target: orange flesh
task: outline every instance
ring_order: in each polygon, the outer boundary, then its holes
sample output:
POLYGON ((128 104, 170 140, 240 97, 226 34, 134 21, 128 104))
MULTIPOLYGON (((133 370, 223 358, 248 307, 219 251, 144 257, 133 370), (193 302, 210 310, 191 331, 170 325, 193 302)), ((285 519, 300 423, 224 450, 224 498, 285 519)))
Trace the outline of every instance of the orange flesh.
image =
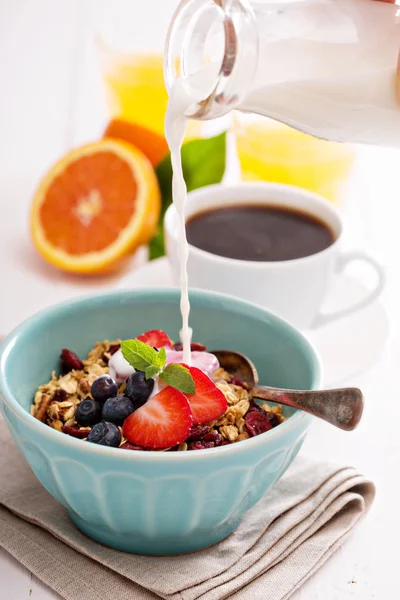
POLYGON ((46 192, 46 196, 40 209, 40 218, 47 240, 55 246, 72 255, 76 255, 100 251, 108 247, 118 236, 131 220, 137 196, 137 183, 130 167, 126 162, 111 152, 106 151, 84 156, 67 166, 53 181, 46 192))

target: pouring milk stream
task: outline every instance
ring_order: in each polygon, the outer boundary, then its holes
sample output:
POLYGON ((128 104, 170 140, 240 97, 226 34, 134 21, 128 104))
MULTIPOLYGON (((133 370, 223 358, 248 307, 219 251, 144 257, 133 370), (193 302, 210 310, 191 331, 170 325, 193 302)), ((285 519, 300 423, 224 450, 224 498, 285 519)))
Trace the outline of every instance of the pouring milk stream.
POLYGON ((168 109, 166 114, 165 129, 166 138, 170 149, 173 174, 172 191, 173 201, 178 214, 179 238, 179 249, 181 301, 180 306, 182 317, 182 328, 180 332, 180 337, 183 347, 183 360, 186 364, 191 365, 191 343, 192 331, 189 325, 190 302, 189 301, 187 264, 189 252, 189 248, 186 236, 185 213, 185 204, 187 193, 187 189, 182 169, 181 150, 187 127, 188 120, 184 113, 187 107, 186 96, 178 80, 171 91, 168 109))
POLYGON ((186 240, 184 207, 186 195, 180 153, 188 118, 211 119, 225 114, 234 109, 265 115, 309 134, 330 140, 400 147, 400 93, 398 85, 398 57, 400 45, 400 8, 394 5, 367 0, 183 0, 175 13, 168 35, 165 58, 165 76, 170 95, 165 128, 173 166, 173 200, 178 214, 180 247, 182 328, 181 339, 184 349, 184 362, 190 363, 190 342, 188 282, 187 273, 188 245, 186 240))

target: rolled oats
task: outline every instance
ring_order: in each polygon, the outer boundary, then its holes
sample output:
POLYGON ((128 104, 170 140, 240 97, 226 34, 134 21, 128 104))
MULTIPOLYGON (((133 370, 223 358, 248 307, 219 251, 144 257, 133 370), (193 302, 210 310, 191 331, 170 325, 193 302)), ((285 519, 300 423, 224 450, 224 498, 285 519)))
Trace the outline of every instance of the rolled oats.
POLYGON ((227 411, 222 416, 217 422, 216 425, 219 426, 231 425, 235 422, 236 418, 235 410, 231 408, 233 407, 228 407, 227 411))
POLYGON ((64 423, 70 419, 74 417, 75 411, 75 404, 72 400, 68 400, 63 402, 52 402, 48 409, 47 414, 50 419, 58 419, 63 421, 64 423))
POLYGON ((243 417, 247 412, 250 406, 250 405, 249 401, 247 399, 247 398, 239 401, 235 406, 235 412, 238 418, 239 417, 243 417))
POLYGON ((58 387, 63 390, 68 394, 76 394, 78 387, 78 378, 74 375, 82 372, 76 371, 67 374, 59 379, 58 383, 58 387))
POLYGON ((102 367, 102 366, 96 363, 95 363, 91 365, 87 367, 87 368, 89 375, 94 376, 94 378, 96 378, 100 376, 109 372, 109 370, 107 366, 102 367))
POLYGON ((84 395, 88 395, 90 392, 91 386, 88 380, 86 379, 81 379, 79 383, 79 391, 83 393, 84 395))
POLYGON ((232 425, 224 425, 226 426, 221 426, 219 429, 219 433, 225 438, 229 440, 230 442, 234 442, 238 438, 239 434, 238 428, 232 425))
POLYGON ((240 417, 236 419, 235 424, 240 434, 243 433, 245 426, 245 419, 242 417, 240 417))
POLYGON ((248 390, 245 389, 239 386, 230 384, 235 395, 238 397, 239 401, 246 400, 248 400, 250 397, 248 390))
POLYGON ((231 376, 221 367, 219 367, 215 372, 213 376, 214 381, 216 381, 220 380, 228 382, 231 380, 231 376))
POLYGON ((63 425, 62 421, 58 420, 54 420, 49 423, 52 428, 56 429, 56 430, 61 432, 62 430, 63 425))

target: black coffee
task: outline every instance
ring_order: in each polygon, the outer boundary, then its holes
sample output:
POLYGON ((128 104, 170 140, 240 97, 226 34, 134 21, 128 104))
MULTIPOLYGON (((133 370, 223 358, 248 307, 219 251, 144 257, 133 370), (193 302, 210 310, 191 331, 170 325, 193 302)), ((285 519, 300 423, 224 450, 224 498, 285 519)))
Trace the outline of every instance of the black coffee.
POLYGON ((271 205, 259 205, 245 204, 213 209, 196 214, 190 217, 186 224, 187 239, 190 244, 203 250, 220 256, 242 260, 255 261, 282 261, 300 258, 315 254, 332 245, 335 239, 332 231, 327 225, 312 215, 284 207, 271 205))

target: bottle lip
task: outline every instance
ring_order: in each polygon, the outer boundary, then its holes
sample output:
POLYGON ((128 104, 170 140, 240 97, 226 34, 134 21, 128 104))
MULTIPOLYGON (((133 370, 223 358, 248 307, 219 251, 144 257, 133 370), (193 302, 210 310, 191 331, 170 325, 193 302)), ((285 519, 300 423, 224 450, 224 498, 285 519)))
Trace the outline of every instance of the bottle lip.
POLYGON ((204 69, 204 65, 210 62, 213 69, 213 80, 203 94, 197 90, 197 98, 185 113, 187 117, 202 120, 212 119, 226 114, 240 103, 251 84, 255 72, 258 55, 258 36, 255 17, 248 0, 182 0, 174 15, 168 31, 164 56, 164 75, 167 89, 169 93, 177 78, 190 94, 194 74, 204 69), (218 40, 216 54, 212 57, 208 55, 210 38, 218 40))

